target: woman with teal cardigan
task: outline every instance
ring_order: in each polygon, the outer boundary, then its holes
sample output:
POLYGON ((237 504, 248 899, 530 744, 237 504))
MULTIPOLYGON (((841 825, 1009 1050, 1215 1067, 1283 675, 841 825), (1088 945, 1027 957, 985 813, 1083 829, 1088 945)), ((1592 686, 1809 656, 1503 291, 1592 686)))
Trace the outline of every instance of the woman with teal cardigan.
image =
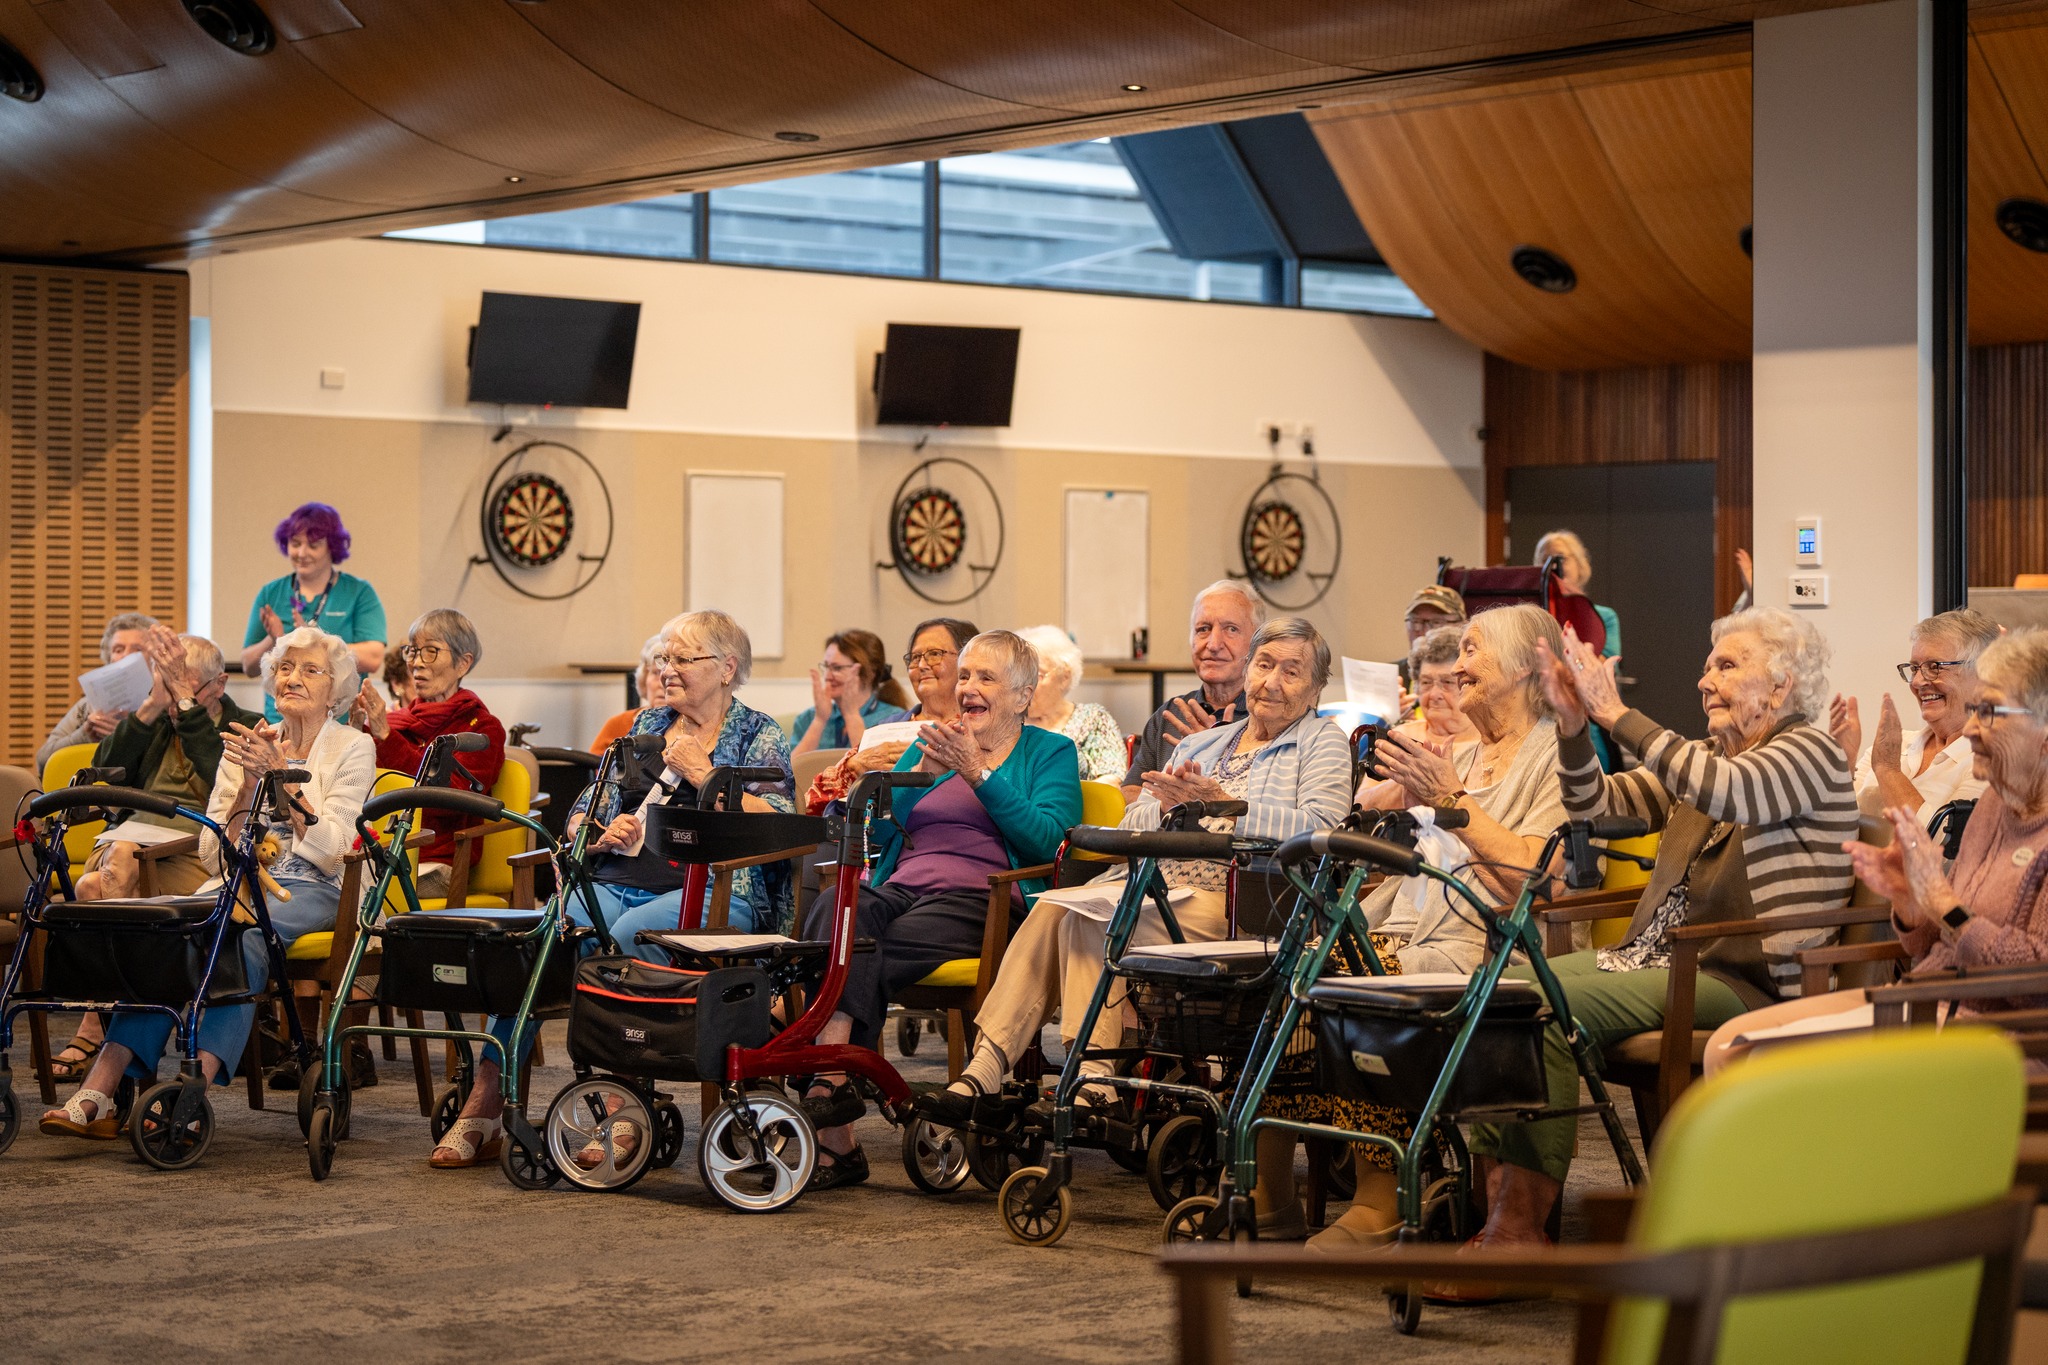
MULTIPOLYGON (((987 912, 989 874, 1052 861, 1069 828, 1082 820, 1078 753, 1071 739, 1023 724, 1037 680, 1037 659, 1029 644, 1009 631, 990 631, 970 639, 958 658, 958 718, 927 724, 896 766, 933 775, 933 785, 894 792, 892 819, 873 830, 877 859, 859 893, 854 934, 876 941, 875 952, 853 955, 839 1007, 817 1041, 875 1047, 890 998, 948 961, 979 956, 987 912)), ((820 1140, 820 1159, 812 1190, 864 1181, 869 1167, 850 1129, 866 1108, 854 1086, 837 1076, 819 1078, 805 1104, 820 1140)), ((812 906, 805 935, 814 940, 830 939, 832 898, 822 895, 812 906)), ((1026 880, 1013 888, 1012 928, 1023 918, 1029 898, 1047 888, 1043 880, 1026 880)))

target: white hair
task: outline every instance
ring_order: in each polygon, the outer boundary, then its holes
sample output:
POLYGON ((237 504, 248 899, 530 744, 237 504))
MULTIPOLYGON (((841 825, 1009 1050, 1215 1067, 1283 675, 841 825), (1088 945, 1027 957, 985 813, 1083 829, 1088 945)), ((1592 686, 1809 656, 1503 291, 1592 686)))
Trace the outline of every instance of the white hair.
POLYGON ((1016 633, 1037 653, 1040 679, 1064 677, 1063 689, 1070 689, 1080 681, 1084 668, 1084 659, 1081 649, 1066 631, 1055 625, 1047 624, 1026 628, 1016 633))
POLYGON ((961 647, 962 660, 971 649, 985 648, 995 652, 1002 657, 1008 684, 1012 689, 1028 693, 1036 689, 1040 671, 1038 653, 1019 633, 998 629, 983 632, 973 637, 961 647))
POLYGON ((1728 634, 1745 632, 1756 635, 1766 651, 1765 665, 1775 681, 1790 684, 1784 710, 1797 713, 1818 724, 1826 724, 1829 692, 1826 670, 1831 658, 1831 649, 1816 625, 1779 607, 1752 607, 1715 620, 1710 637, 1717 644, 1728 634))
POLYGON ((662 637, 673 636, 679 640, 694 639, 719 658, 733 660, 737 663, 732 685, 737 687, 746 683, 751 675, 752 658, 750 637, 733 616, 720 610, 708 609, 679 614, 663 626, 662 637))
POLYGON ((1192 635, 1195 621, 1200 615, 1202 603, 1213 595, 1234 594, 1243 599, 1247 606, 1254 632, 1265 625, 1267 618, 1267 605, 1250 585, 1240 580, 1226 578, 1217 580, 1200 590, 1194 597, 1190 618, 1190 630, 1192 635))
POLYGON ((1289 615, 1273 619, 1260 626, 1251 640, 1248 653, 1254 655, 1266 644, 1278 642, 1299 642, 1308 649, 1312 680, 1319 692, 1328 683, 1332 657, 1329 645, 1312 623, 1302 616, 1289 615))
POLYGON ((1553 555, 1565 560, 1564 571, 1567 582, 1572 581, 1574 564, 1578 571, 1578 583, 1581 587, 1592 575, 1591 561, 1583 541, 1576 533, 1563 528, 1546 532, 1538 541, 1535 548, 1534 563, 1539 567, 1553 555))
POLYGON ((191 634, 184 634, 179 637, 186 662, 193 670, 201 686, 224 674, 225 662, 222 652, 214 642, 202 636, 191 634))
POLYGON ((1973 662, 2003 634, 2003 629, 1989 617, 1971 608, 1963 608, 1938 614, 1918 622, 1909 633, 1909 640, 1914 643, 1929 640, 1939 640, 1943 642, 1939 647, 1954 654, 1965 663, 1973 662))
POLYGON ((1555 619, 1541 608, 1529 603, 1516 603, 1487 609, 1473 616, 1462 631, 1478 637, 1493 654, 1504 675, 1522 674, 1520 685, 1523 698, 1531 713, 1541 719, 1554 714, 1545 693, 1535 648, 1540 640, 1548 645, 1554 657, 1564 658, 1565 647, 1562 633, 1555 619))
POLYGON ((324 651, 332 679, 333 691, 330 706, 332 716, 337 719, 346 715, 360 687, 361 681, 355 658, 347 642, 314 626, 301 626, 283 635, 262 658, 260 667, 263 689, 267 696, 275 697, 275 669, 286 652, 296 649, 316 649, 324 651))
POLYGON ((2002 636, 1985 648, 1976 660, 1978 674, 2005 694, 2006 704, 2024 707, 2043 725, 2048 725, 2048 632, 2037 628, 2021 628, 2002 636))

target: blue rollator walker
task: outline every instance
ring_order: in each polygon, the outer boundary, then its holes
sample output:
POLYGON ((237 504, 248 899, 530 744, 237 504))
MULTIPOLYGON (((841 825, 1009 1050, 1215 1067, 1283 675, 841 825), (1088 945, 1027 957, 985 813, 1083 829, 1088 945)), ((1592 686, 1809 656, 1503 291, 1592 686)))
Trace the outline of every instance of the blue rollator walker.
MULTIPOLYGON (((235 840, 207 815, 163 795, 120 786, 88 785, 94 778, 126 775, 115 769, 87 769, 78 784, 33 798, 17 831, 33 846, 38 870, 26 898, 19 939, 0 988, 0 1153, 10 1146, 20 1126, 9 1061, 15 1016, 24 1013, 92 1012, 169 1015, 174 1021, 176 1045, 183 1056, 177 1078, 149 1084, 129 1106, 133 1083, 125 1076, 116 1099, 116 1112, 126 1112, 130 1143, 142 1161, 164 1171, 187 1168, 201 1159, 212 1141, 216 1120, 198 1056, 201 1010, 253 1005, 266 988, 251 986, 241 949, 245 931, 262 934, 272 983, 285 979, 285 947, 271 923, 256 852, 267 821, 250 817, 235 840), (187 820, 212 832, 220 843, 224 881, 217 891, 205 895, 77 901, 63 839, 71 824, 125 811, 187 820), (22 989, 26 965, 41 939, 43 986, 33 993, 22 989)), ((280 824, 288 819, 286 785, 309 780, 304 770, 286 769, 266 774, 254 808, 280 824)), ((287 1011, 290 1047, 302 1067, 312 1052, 294 1013, 287 1011)))
MULTIPOLYGON (((1639 837, 1646 827, 1639 819, 1604 817, 1566 823, 1551 834, 1512 907, 1498 914, 1461 880, 1397 842, 1340 829, 1299 835, 1282 844, 1276 856, 1291 882, 1316 909, 1318 939, 1294 965, 1278 1027, 1233 1098, 1230 1155, 1216 1193, 1189 1199, 1169 1214, 1163 1231, 1167 1242, 1240 1240, 1257 1237, 1251 1191, 1257 1182, 1256 1139, 1262 1129, 1384 1148, 1396 1159, 1401 1242, 1465 1239, 1472 1206, 1470 1173, 1458 1124, 1479 1122, 1527 1122, 1592 1114, 1600 1119, 1628 1184, 1640 1183, 1643 1171, 1600 1076, 1597 1049, 1574 1024, 1563 987, 1547 964, 1532 908, 1553 881, 1549 868, 1562 847, 1567 852, 1566 885, 1578 888, 1599 884, 1599 856, 1635 859, 1592 842, 1639 837), (1371 868, 1430 879, 1464 902, 1487 928, 1491 949, 1479 968, 1463 981, 1390 976, 1372 951, 1357 894, 1371 868), (1256 1115, 1298 1025, 1307 1019, 1315 1036, 1319 1088, 1335 1094, 1413 1113, 1412 1139, 1256 1115), (1591 1103, 1551 1110, 1542 1054, 1543 1030, 1560 1019, 1591 1103), (1363 975, 1324 975, 1339 942, 1363 946, 1367 970, 1363 975), (1525 954, 1535 981, 1501 979, 1517 953, 1525 954), (1331 862, 1351 867, 1338 896, 1329 896, 1331 862), (1298 867, 1313 856, 1324 863, 1314 883, 1302 879, 1298 867)), ((1388 1291, 1390 1315, 1398 1331, 1412 1333, 1420 1320, 1421 1290, 1413 1284, 1388 1291)))

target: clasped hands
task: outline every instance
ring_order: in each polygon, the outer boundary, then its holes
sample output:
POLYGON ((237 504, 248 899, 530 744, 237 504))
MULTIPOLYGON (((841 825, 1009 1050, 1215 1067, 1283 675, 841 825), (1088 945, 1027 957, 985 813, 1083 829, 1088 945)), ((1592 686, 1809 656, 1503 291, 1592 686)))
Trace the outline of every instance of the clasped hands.
MULTIPOLYGON (((1877 724, 1872 737, 1870 757, 1873 770, 1879 773, 1902 770, 1903 754, 1903 727, 1898 711, 1890 695, 1886 694, 1881 700, 1877 724)), ((1853 697, 1837 694, 1830 701, 1828 730, 1853 766, 1857 761, 1863 744, 1859 702, 1853 697)))
POLYGON ((1856 876, 1878 894, 1890 899, 1897 923, 1908 930, 1936 920, 1962 903, 1944 871, 1941 848, 1920 823, 1917 813, 1904 806, 1891 806, 1883 812, 1895 831, 1891 844, 1880 847, 1852 840, 1842 845, 1850 857, 1856 876))
POLYGON ((1560 659, 1543 639, 1536 643, 1536 668, 1547 698, 1558 717, 1559 735, 1568 736, 1580 734, 1589 720, 1611 730, 1629 708, 1619 698, 1618 681, 1619 657, 1606 658, 1577 636, 1569 625, 1563 631, 1565 654, 1560 659))
POLYGON ((1370 803, 1373 808, 1385 808, 1385 784, 1392 784, 1401 790, 1401 795, 1394 798, 1402 809, 1415 805, 1446 805, 1463 786, 1450 760, 1451 744, 1447 741, 1418 740, 1389 730, 1374 749, 1376 765, 1385 773, 1378 799, 1370 803))

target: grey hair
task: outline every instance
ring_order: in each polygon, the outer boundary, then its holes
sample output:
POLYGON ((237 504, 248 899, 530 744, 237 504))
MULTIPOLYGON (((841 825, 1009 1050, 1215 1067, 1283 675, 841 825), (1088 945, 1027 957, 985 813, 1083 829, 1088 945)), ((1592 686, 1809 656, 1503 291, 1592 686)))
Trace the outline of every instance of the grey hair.
POLYGON ((1255 631, 1264 626, 1267 620, 1267 607, 1264 601, 1249 584, 1237 579, 1225 578, 1215 581, 1199 591, 1194 597, 1190 617, 1190 630, 1192 634, 1195 619, 1199 616, 1202 602, 1212 595, 1233 594, 1242 598, 1246 603, 1255 631))
POLYGON ((116 634, 122 631, 131 630, 145 631, 159 623, 156 617, 137 612, 116 614, 106 624, 98 652, 103 664, 111 662, 111 648, 116 634))
POLYGON ((665 624, 661 633, 664 638, 670 636, 695 638, 721 659, 732 659, 737 662, 732 684, 736 687, 745 684, 751 675, 752 658, 750 637, 733 616, 723 611, 708 609, 680 614, 665 624))
POLYGON ((1493 653, 1504 674, 1523 674, 1520 683, 1525 704, 1538 718, 1555 715, 1544 690, 1536 649, 1539 641, 1548 645, 1554 657, 1564 658, 1565 647, 1560 625, 1546 611, 1528 602, 1490 608, 1475 615, 1463 626, 1463 633, 1475 633, 1493 653))
POLYGON ((983 632, 971 638, 961 648, 962 658, 971 648, 984 647, 1001 654, 1008 683, 1013 689, 1025 692, 1035 691, 1040 675, 1039 656, 1030 643, 1017 633, 1000 628, 983 632))
POLYGON ((2048 726, 2048 632, 2036 627, 2013 630, 1986 647, 1977 659, 1978 674, 2003 692, 2009 705, 2022 706, 2032 714, 2038 723, 2048 726))
POLYGON ((1421 669, 1425 664, 1444 665, 1458 662, 1461 654, 1462 625, 1446 625, 1431 629, 1419 638, 1412 647, 1409 658, 1411 684, 1419 678, 1421 669))
POLYGON ((1934 615, 1919 622, 1909 631, 1909 641, 1916 643, 1933 639, 1939 639, 1965 663, 1973 662, 2004 633, 1999 624, 1981 612, 1967 607, 1934 615))
POLYGON ((1766 666, 1776 682, 1789 683, 1786 710, 1796 711, 1817 724, 1826 724, 1829 692, 1826 670, 1831 659, 1831 648, 1816 625, 1779 607, 1752 607, 1715 620, 1710 637, 1717 644, 1730 633, 1745 632, 1756 634, 1767 651, 1766 666))
POLYGON ((1084 668, 1084 656, 1079 646, 1066 631, 1055 625, 1047 624, 1027 628, 1016 633, 1037 652, 1040 679, 1064 674, 1069 690, 1080 681, 1084 668))
POLYGON ((664 634, 658 630, 644 642, 639 652, 640 664, 644 667, 652 667, 655 657, 661 650, 664 634))
POLYGON ((361 681, 354 655, 346 641, 312 626, 301 626, 283 634, 262 658, 260 666, 263 690, 266 696, 275 697, 275 669, 285 653, 294 649, 319 649, 325 652, 333 681, 331 712, 336 720, 346 715, 361 685, 361 681))
POLYGON ((481 647, 474 625, 466 615, 453 608, 436 608, 425 612, 408 627, 406 639, 409 643, 423 632, 430 632, 440 638, 457 658, 468 655, 471 669, 481 660, 481 647))
POLYGON ((222 652, 214 642, 200 635, 185 634, 179 637, 188 666, 192 668, 201 686, 222 675, 225 671, 225 661, 222 652))
POLYGON ((1540 567, 1552 554, 1566 560, 1566 578, 1570 579, 1570 566, 1574 561, 1584 573, 1583 582, 1591 579, 1592 571, 1590 557, 1582 540, 1576 533, 1566 529, 1557 529, 1546 533, 1536 542, 1534 563, 1540 567))
POLYGON ((1302 616, 1289 615, 1276 618, 1261 625, 1250 641, 1249 655, 1254 656, 1265 644, 1283 641, 1298 641, 1308 646, 1315 685, 1319 690, 1327 684, 1330 674, 1332 654, 1328 643, 1312 623, 1302 616))

